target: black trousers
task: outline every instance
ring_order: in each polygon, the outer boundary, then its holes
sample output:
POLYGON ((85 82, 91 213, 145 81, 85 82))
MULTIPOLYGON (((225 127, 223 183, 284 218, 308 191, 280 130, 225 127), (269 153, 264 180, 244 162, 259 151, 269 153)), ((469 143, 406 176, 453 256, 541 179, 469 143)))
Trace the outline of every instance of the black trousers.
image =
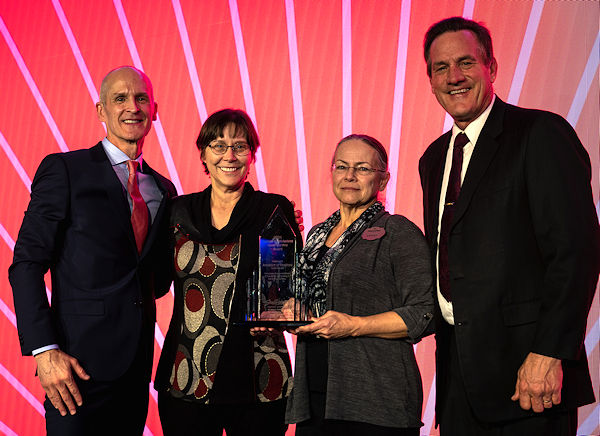
POLYGON ((227 436, 284 436, 288 426, 284 422, 286 399, 266 403, 221 405, 205 405, 174 398, 168 392, 158 392, 158 405, 160 418, 164 436, 222 436, 225 429, 227 436))
POLYGON ((83 403, 77 410, 75 415, 62 416, 46 397, 44 404, 46 412, 46 427, 48 436, 126 436, 135 436, 143 434, 148 410, 149 392, 153 346, 153 337, 146 334, 147 341, 141 341, 132 364, 126 373, 118 379, 113 381, 95 381, 92 377, 89 381, 75 379, 82 396, 83 403))
MULTIPOLYGON (((447 375, 444 388, 440 390, 437 401, 441 403, 441 416, 437 417, 440 430, 440 436, 575 436, 577 428, 577 410, 554 410, 550 409, 540 414, 521 419, 495 423, 485 423, 476 418, 469 403, 465 389, 459 365, 454 329, 450 327, 447 346, 443 360, 447 363, 447 375)), ((443 348, 438 345, 438 352, 443 348)))

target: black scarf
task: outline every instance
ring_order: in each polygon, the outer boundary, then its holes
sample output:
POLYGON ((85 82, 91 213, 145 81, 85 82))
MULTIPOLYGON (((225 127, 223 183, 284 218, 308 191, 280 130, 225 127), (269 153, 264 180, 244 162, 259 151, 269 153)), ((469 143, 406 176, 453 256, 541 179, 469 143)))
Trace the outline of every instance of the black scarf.
POLYGON ((242 196, 234 207, 227 225, 221 229, 217 229, 212 226, 211 209, 211 198, 212 186, 210 185, 202 192, 192 196, 190 207, 174 211, 182 216, 172 216, 172 224, 185 223, 185 229, 194 240, 201 241, 208 244, 222 244, 237 241, 240 235, 249 229, 254 222, 259 211, 252 202, 255 191, 250 183, 246 182, 244 186, 242 196))

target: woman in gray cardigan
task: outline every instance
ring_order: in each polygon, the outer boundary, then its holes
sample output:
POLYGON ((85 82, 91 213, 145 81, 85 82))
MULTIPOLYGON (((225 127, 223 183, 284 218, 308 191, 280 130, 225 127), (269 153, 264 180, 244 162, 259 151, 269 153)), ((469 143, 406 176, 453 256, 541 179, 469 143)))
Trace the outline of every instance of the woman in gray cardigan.
POLYGON ((377 199, 377 193, 385 188, 389 178, 385 148, 375 139, 365 135, 351 135, 338 142, 332 164, 332 180, 334 194, 340 202, 340 209, 309 232, 306 245, 300 256, 298 269, 299 275, 306 284, 304 296, 314 316, 314 322, 293 331, 298 335, 294 387, 287 405, 286 421, 297 424, 296 435, 418 435, 421 426, 422 384, 412 345, 420 340, 432 319, 433 306, 431 265, 428 248, 420 230, 405 217, 387 214, 377 199))

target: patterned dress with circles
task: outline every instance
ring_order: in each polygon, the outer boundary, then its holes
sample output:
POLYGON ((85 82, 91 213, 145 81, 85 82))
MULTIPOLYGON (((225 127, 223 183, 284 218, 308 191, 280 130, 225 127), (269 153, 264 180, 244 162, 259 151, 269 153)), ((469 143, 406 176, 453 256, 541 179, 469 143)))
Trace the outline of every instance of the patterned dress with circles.
POLYGON ((181 326, 181 337, 171 375, 172 394, 177 397, 198 400, 206 397, 213 384, 218 361, 227 329, 230 305, 232 300, 239 256, 239 242, 219 245, 203 244, 191 240, 179 233, 175 249, 175 267, 177 275, 185 278, 183 289, 184 301, 184 314, 181 326))
MULTIPOLYGON (((176 230, 176 240, 174 260, 176 273, 183 282, 184 312, 180 328, 181 333, 178 347, 170 378, 171 394, 177 398, 210 403, 210 391, 213 386, 217 367, 228 328, 230 311, 235 289, 235 285, 239 256, 240 242, 224 244, 204 244, 192 240, 183 232, 176 230)), ((270 402, 289 395, 292 387, 291 371, 287 349, 283 336, 259 337, 253 341, 255 372, 255 383, 257 400, 261 402, 270 402)))

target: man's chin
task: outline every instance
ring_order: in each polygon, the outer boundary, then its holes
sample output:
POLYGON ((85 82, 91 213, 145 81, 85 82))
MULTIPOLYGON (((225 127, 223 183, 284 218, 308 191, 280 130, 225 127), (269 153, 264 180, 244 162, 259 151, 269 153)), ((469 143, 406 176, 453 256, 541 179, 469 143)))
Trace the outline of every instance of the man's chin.
POLYGON ((472 114, 470 111, 464 110, 459 110, 450 108, 450 110, 446 110, 446 111, 453 119, 457 124, 460 123, 467 123, 473 120, 472 114))
POLYGON ((148 132, 145 132, 142 134, 139 133, 134 135, 129 135, 122 138, 123 142, 124 142, 130 145, 134 145, 137 144, 144 139, 148 132))

